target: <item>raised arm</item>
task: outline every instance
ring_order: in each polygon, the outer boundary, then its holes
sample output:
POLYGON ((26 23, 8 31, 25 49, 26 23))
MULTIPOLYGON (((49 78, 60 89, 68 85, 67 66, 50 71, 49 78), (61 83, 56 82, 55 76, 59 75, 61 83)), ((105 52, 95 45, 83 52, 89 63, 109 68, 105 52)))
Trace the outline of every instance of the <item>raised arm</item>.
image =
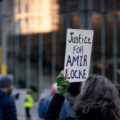
POLYGON ((45 118, 45 120, 57 120, 59 118, 59 114, 61 110, 61 108, 64 102, 64 98, 65 100, 64 96, 69 86, 69 83, 66 79, 63 74, 63 71, 58 75, 57 80, 57 89, 56 93, 53 97, 53 98, 50 104, 47 112, 45 118))

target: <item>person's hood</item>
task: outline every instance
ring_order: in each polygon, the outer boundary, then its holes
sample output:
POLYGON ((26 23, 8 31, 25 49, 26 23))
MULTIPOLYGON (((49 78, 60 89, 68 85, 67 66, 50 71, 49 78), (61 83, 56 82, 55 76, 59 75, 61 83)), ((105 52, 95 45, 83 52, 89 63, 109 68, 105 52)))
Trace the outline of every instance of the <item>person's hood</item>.
POLYGON ((2 91, 0 91, 0 98, 2 98, 8 96, 8 94, 2 91))

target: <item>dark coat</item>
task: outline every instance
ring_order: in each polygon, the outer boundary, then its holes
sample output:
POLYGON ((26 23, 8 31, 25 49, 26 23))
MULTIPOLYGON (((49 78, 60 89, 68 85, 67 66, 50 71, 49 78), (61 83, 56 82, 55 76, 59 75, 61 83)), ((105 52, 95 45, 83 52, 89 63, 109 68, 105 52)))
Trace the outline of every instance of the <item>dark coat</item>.
MULTIPOLYGON (((114 118, 112 113, 107 108, 103 107, 95 106, 97 107, 92 108, 94 107, 89 108, 89 110, 85 110, 83 113, 83 108, 78 108, 78 110, 76 112, 76 116, 72 117, 68 117, 61 119, 64 120, 115 120, 115 118, 114 118)), ((64 101, 64 97, 63 96, 59 94, 55 94, 51 102, 46 115, 45 120, 57 120, 61 109, 61 107, 64 101)))
POLYGON ((0 91, 0 120, 17 120, 16 110, 15 105, 13 100, 7 93, 0 91))

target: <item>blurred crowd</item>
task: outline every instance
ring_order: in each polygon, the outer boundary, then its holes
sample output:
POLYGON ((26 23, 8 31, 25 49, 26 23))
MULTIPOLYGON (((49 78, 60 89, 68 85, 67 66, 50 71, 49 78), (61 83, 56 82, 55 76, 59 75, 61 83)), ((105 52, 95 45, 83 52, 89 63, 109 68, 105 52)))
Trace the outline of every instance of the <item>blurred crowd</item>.
MULTIPOLYGON (((50 107, 51 101, 53 102, 55 98, 53 97, 56 96, 56 91, 59 89, 57 88, 62 89, 59 87, 65 86, 63 85, 59 86, 58 87, 58 83, 54 83, 52 84, 50 89, 46 89, 42 91, 42 92, 38 97, 36 110, 33 112, 30 110, 34 107, 35 103, 32 90, 28 89, 25 90, 24 95, 20 92, 12 93, 13 87, 13 80, 7 75, 2 75, 4 76, 0 76, 0 120, 23 120, 23 118, 19 119, 18 118, 18 114, 19 110, 22 114, 23 109, 19 108, 23 106, 24 106, 24 112, 25 120, 47 120, 46 116, 49 117, 45 114, 49 114, 46 112, 49 111, 59 115, 59 119, 62 119, 67 117, 71 118, 75 115, 79 116, 81 113, 79 112, 83 112, 84 114, 88 113, 92 106, 92 110, 95 109, 95 112, 93 116, 96 116, 97 113, 99 116, 97 107, 100 106, 104 107, 104 106, 111 111, 112 116, 111 119, 106 118, 106 119, 101 118, 103 119, 90 118, 93 120, 119 120, 120 111, 120 107, 119 90, 120 92, 119 86, 114 86, 108 79, 103 76, 93 75, 89 77, 86 81, 87 82, 79 83, 81 82, 70 83, 65 93, 65 95, 61 94, 63 95, 65 99, 61 108, 58 108, 60 104, 61 100, 61 98, 57 99, 58 103, 54 101, 54 105, 56 107, 56 111, 59 110, 60 112, 55 113, 54 111, 54 107, 53 107, 52 111, 50 107), (37 115, 37 118, 32 117, 35 111, 37 115), (82 111, 78 109, 76 113, 76 108, 82 107, 83 106, 82 111), (20 97, 20 96, 22 96, 23 103, 19 101, 20 97), (17 106, 15 105, 18 99, 17 106)), ((86 119, 81 119, 75 118, 75 119, 76 120, 88 120, 88 118, 86 119)), ((99 112, 102 116, 106 116, 106 114, 103 115, 101 111, 99 111, 99 112)), ((49 120, 54 120, 51 116, 52 119, 49 120)), ((74 120, 74 119, 69 119, 70 120, 74 120)))

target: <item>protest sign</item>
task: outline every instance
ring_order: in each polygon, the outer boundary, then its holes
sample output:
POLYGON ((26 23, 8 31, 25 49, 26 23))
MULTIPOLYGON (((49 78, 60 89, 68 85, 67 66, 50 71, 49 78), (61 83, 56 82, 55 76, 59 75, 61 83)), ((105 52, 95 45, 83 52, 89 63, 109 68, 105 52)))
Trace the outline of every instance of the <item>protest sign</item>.
POLYGON ((73 29, 69 29, 67 30, 66 47, 65 59, 64 66, 64 75, 68 74, 68 80, 71 82, 80 82, 85 81, 89 74, 90 61, 91 57, 91 53, 93 37, 93 30, 89 30, 73 29))

